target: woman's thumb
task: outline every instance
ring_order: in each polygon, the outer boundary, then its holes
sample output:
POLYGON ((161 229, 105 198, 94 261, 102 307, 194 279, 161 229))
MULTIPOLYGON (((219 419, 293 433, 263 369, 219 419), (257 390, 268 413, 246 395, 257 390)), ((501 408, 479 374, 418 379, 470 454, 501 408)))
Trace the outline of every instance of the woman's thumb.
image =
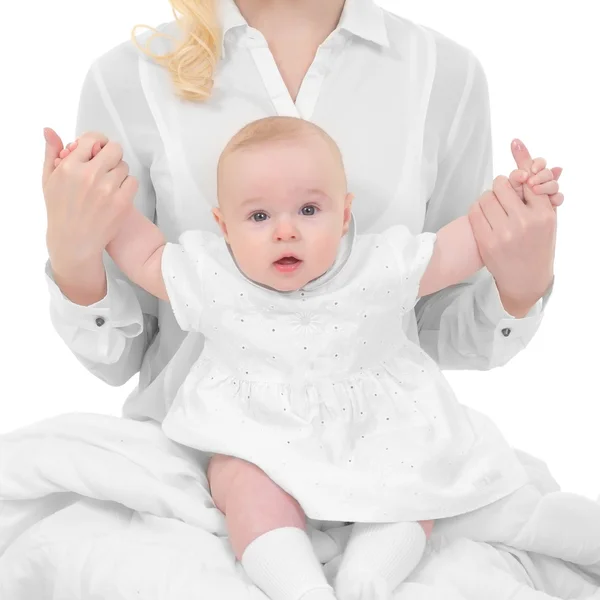
POLYGON ((43 169, 43 186, 55 168, 54 163, 55 159, 58 158, 60 153, 63 148, 63 144, 61 139, 55 131, 50 128, 44 128, 43 132, 45 141, 45 155, 43 169))

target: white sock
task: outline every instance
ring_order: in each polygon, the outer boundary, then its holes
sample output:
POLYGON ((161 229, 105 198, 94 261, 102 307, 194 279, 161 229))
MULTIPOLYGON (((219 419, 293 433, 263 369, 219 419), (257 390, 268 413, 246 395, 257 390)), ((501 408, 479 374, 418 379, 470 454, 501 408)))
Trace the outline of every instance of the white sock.
POLYGON ((294 527, 284 527, 272 530, 260 536, 248 545, 241 558, 241 563, 249 578, 272 600, 336 600, 333 590, 326 580, 322 567, 315 554, 309 538, 304 530, 294 527))
POLYGON ((379 524, 355 523, 342 560, 335 584, 335 590, 339 600, 356 600, 360 599, 390 597, 393 590, 405 580, 419 563, 425 550, 426 536, 422 526, 416 522, 400 522, 379 524))

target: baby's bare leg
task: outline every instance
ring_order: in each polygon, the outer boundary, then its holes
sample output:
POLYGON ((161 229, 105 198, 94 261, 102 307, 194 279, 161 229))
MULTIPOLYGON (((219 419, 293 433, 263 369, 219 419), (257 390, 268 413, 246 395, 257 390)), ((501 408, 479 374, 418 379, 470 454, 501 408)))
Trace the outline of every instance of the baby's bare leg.
POLYGON ((299 504, 276 484, 258 467, 243 460, 228 456, 218 455, 211 459, 208 469, 208 477, 211 493, 216 506, 225 514, 231 544, 236 558, 240 560, 247 546, 258 537, 274 529, 285 527, 295 527, 305 531, 306 519, 299 504))
POLYGON ((322 567, 315 555, 309 538, 305 531, 305 515, 297 501, 278 486, 257 466, 237 458, 218 455, 211 459, 207 473, 212 496, 217 507, 225 514, 230 540, 235 556, 242 564, 249 578, 268 596, 273 600, 334 600, 335 596, 325 577, 322 567))

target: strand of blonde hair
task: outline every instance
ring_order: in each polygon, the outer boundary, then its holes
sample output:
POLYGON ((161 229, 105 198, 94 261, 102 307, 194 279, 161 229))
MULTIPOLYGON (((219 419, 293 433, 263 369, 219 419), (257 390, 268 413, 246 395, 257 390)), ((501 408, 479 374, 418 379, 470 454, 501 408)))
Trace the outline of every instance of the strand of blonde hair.
POLYGON ((215 5, 218 0, 169 0, 176 21, 184 37, 173 51, 160 55, 151 51, 150 44, 157 37, 175 39, 149 25, 139 24, 134 27, 131 34, 132 41, 141 52, 155 60, 160 65, 167 69, 173 82, 176 94, 183 99, 200 102, 210 97, 214 83, 214 75, 217 63, 220 57, 221 43, 221 32, 215 5), (154 32, 142 47, 137 41, 136 31, 139 27, 147 28, 154 32))

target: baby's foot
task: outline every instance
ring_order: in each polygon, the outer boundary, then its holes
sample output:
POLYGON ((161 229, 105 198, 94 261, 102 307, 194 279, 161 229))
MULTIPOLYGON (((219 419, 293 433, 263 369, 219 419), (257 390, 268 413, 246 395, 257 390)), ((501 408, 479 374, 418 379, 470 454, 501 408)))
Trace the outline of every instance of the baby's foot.
POLYGON ((376 524, 355 523, 341 562, 335 583, 335 589, 338 600, 391 600, 393 591, 411 574, 422 558, 426 543, 426 536, 422 526, 415 522, 401 522, 376 524))

